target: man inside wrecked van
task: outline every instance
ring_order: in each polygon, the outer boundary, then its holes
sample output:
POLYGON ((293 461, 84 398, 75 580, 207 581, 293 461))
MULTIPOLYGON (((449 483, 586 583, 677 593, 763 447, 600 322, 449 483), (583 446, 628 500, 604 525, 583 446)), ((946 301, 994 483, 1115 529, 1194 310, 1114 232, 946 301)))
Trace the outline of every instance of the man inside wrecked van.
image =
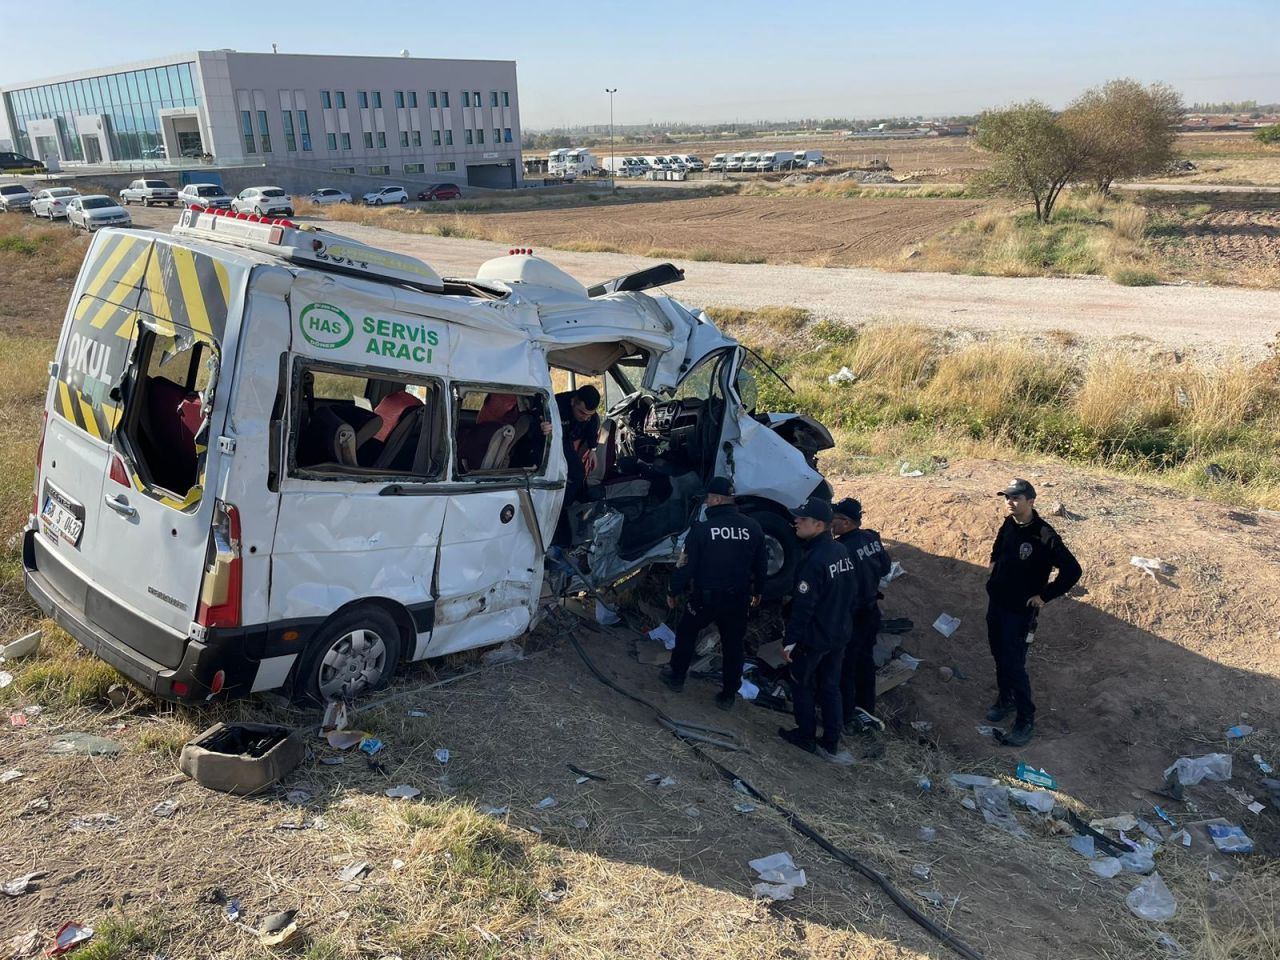
MULTIPOLYGON (((566 465, 566 485, 560 520, 558 524, 554 542, 562 545, 568 542, 567 508, 576 502, 587 499, 586 474, 595 467, 595 453, 600 426, 600 419, 597 410, 601 399, 599 390, 595 386, 588 384, 574 390, 555 394, 557 413, 561 421, 563 449, 566 465)), ((542 423, 542 435, 550 436, 553 428, 549 420, 542 423)))

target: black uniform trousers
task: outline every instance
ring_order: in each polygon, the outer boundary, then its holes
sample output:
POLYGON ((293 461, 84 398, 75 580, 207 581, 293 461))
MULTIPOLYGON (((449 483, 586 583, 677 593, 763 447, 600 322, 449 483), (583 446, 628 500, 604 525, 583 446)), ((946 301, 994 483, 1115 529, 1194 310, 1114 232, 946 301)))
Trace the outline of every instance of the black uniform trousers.
POLYGON ((838 750, 843 721, 840 685, 842 661, 845 655, 845 647, 840 647, 827 651, 811 651, 798 646, 793 653, 790 669, 792 678, 792 695, 795 719, 799 733, 808 743, 817 741, 817 719, 816 708, 821 707, 823 726, 822 747, 833 753, 838 750))
POLYGON ((1031 608, 1013 611, 990 602, 986 616, 990 649, 995 662, 999 702, 1014 705, 1016 712, 1016 724, 1021 725, 1033 722, 1035 713, 1026 661, 1028 649, 1026 637, 1036 611, 1031 608))
POLYGON ((690 601, 677 627, 676 642, 670 665, 673 676, 678 679, 684 679, 692 662, 699 633, 707 626, 714 623, 720 634, 722 657, 722 692, 735 697, 740 686, 745 656, 744 641, 751 597, 744 591, 704 591, 690 601))
POLYGON ((874 714, 875 703, 876 671, 874 660, 874 650, 881 623, 881 615, 878 603, 873 603, 855 612, 850 642, 843 658, 840 682, 843 717, 846 723, 855 716, 855 708, 860 708, 868 713, 874 714))

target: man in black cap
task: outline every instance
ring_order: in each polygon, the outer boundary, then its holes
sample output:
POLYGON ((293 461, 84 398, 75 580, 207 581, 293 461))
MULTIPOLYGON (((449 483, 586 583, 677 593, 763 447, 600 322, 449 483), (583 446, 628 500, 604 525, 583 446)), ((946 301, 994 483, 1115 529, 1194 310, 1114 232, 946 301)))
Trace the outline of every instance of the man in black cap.
POLYGON ((844 546, 854 564, 855 589, 853 602, 851 638, 843 659, 841 682, 842 711, 846 732, 871 732, 884 726, 875 716, 875 673, 874 650, 882 618, 878 604, 880 580, 890 571, 890 558, 877 531, 861 528, 862 504, 850 496, 834 504, 832 528, 836 541, 844 546))
POLYGON ((732 710, 740 684, 745 655, 744 642, 749 608, 759 605, 767 575, 767 555, 762 528, 755 520, 740 513, 734 503, 732 483, 727 477, 713 477, 707 488, 705 518, 692 525, 686 538, 683 556, 671 579, 666 603, 674 610, 679 596, 692 586, 692 593, 676 631, 676 644, 670 664, 661 671, 662 682, 677 692, 682 690, 694 654, 698 633, 713 622, 719 631, 722 651, 722 688, 715 698, 716 705, 725 710, 732 710))
POLYGON ((986 587, 989 597, 987 624, 990 648, 995 661, 998 694, 985 719, 995 724, 1016 710, 1015 726, 1001 741, 1010 746, 1023 746, 1033 737, 1035 710, 1025 661, 1038 614, 1044 604, 1066 594, 1082 577, 1080 565, 1051 526, 1033 509, 1037 491, 1027 480, 1018 478, 997 494, 1005 498, 1009 513, 998 533, 991 552, 991 573, 986 587), (1055 567, 1058 572, 1051 582, 1050 574, 1055 567))
POLYGON ((842 726, 840 684, 841 663, 849 636, 854 584, 854 566, 845 548, 833 540, 830 530, 833 514, 830 502, 813 496, 794 512, 796 535, 806 543, 806 551, 797 568, 789 616, 786 624, 784 656, 791 662, 792 690, 796 729, 779 728, 779 735, 791 744, 836 763, 852 763, 849 753, 838 750, 842 726), (821 706, 823 725, 822 743, 818 743, 816 705, 821 706))

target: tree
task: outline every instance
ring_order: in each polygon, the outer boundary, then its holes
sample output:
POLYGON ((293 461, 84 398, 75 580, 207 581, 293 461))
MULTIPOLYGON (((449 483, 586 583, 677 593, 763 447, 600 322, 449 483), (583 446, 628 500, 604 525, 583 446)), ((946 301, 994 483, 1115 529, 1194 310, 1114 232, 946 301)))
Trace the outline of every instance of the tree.
POLYGON ((1265 144, 1280 144, 1280 123, 1276 123, 1258 130, 1254 135, 1257 140, 1265 144))
POLYGON ((1146 87, 1131 79, 1118 79, 1088 90, 1074 101, 1058 120, 1088 154, 1080 173, 1081 180, 1092 183, 1101 193, 1107 193, 1114 181, 1162 172, 1173 160, 1176 129, 1185 111, 1179 92, 1164 84, 1156 83, 1146 87))
POLYGON ((1062 189, 1075 179, 1086 158, 1083 146, 1073 133, 1059 122, 1056 114, 1041 102, 1032 100, 1001 109, 984 112, 978 120, 973 140, 978 147, 993 154, 996 162, 983 179, 993 188, 1033 199, 1037 221, 1048 222, 1062 189))

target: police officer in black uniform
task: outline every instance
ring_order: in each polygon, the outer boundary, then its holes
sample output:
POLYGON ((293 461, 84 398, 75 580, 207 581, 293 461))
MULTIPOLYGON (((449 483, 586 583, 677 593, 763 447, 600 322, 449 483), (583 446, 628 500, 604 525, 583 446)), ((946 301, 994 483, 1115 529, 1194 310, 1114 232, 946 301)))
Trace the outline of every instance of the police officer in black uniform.
POLYGON ((841 664, 849 637, 854 590, 854 566, 844 546, 834 541, 830 531, 833 516, 830 502, 814 496, 794 512, 796 535, 806 542, 806 551, 798 566, 785 633, 784 654, 791 663, 793 705, 796 729, 779 728, 779 735, 791 744, 836 763, 852 763, 849 753, 838 750, 842 724, 840 685, 841 664), (823 736, 818 743, 816 705, 822 710, 823 736))
POLYGON ((767 575, 767 554, 762 529, 755 520, 740 513, 734 503, 732 482, 726 477, 714 477, 707 487, 705 519, 692 524, 685 542, 684 556, 672 576, 666 602, 674 610, 678 597, 692 586, 692 593, 676 631, 676 644, 670 664, 659 675, 672 690, 681 691, 693 657, 699 632, 713 622, 719 631, 722 650, 722 688, 715 698, 716 705, 725 710, 732 710, 740 684, 745 655, 744 642, 749 608, 759 604, 767 575))
POLYGON ((1026 479, 1015 479, 997 495, 1005 498, 1009 512, 991 548, 991 574, 986 587, 989 597, 987 623, 990 648, 995 661, 998 694, 985 719, 995 724, 1016 710, 1015 726, 1001 741, 1010 746, 1023 746, 1033 737, 1035 711, 1025 660, 1038 613, 1044 604, 1066 594, 1081 578, 1082 568, 1054 530, 1034 509, 1036 490, 1026 479), (1055 567, 1059 573, 1051 582, 1050 574, 1055 567))
POLYGON ((877 531, 861 528, 862 504, 850 496, 834 504, 832 528, 836 541, 844 546, 854 564, 855 584, 850 641, 843 660, 841 682, 842 710, 846 733, 871 732, 884 726, 875 716, 875 673, 874 650, 881 623, 879 584, 890 568, 890 558, 877 531))

